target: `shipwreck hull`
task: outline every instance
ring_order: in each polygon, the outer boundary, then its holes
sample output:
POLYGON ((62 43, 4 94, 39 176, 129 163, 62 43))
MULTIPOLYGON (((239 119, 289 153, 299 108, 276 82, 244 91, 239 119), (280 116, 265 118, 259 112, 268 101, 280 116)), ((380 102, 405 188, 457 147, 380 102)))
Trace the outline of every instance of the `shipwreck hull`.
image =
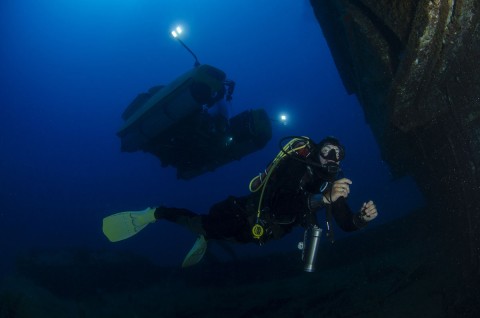
POLYGON ((447 266, 451 266, 453 275, 457 275, 464 294, 472 296, 479 281, 480 261, 480 97, 480 2, 471 0, 460 1, 446 0, 422 1, 394 0, 310 0, 320 24, 345 87, 348 92, 357 96, 364 110, 368 122, 381 149, 383 157, 397 176, 412 175, 432 207, 431 221, 424 227, 435 227, 441 243, 437 250, 431 253, 444 253, 447 266))

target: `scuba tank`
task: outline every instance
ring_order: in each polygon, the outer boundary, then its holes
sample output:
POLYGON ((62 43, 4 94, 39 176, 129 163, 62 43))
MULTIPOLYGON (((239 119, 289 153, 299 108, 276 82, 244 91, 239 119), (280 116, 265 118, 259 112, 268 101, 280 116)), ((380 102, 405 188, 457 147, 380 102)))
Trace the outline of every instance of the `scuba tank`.
POLYGON ((315 272, 316 261, 319 250, 319 245, 322 232, 322 229, 317 226, 318 225, 314 225, 305 230, 304 241, 299 243, 298 248, 302 250, 302 259, 304 262, 304 271, 309 272, 315 272))

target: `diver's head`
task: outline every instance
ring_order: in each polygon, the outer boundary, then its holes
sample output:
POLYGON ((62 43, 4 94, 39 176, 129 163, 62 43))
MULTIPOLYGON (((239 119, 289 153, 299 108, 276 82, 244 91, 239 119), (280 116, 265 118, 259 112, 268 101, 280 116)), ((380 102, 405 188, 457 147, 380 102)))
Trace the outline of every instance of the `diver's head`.
POLYGON ((333 137, 327 137, 316 144, 316 159, 320 162, 319 173, 321 176, 331 182, 337 175, 340 170, 340 161, 344 159, 345 155, 345 151, 339 140, 333 137))

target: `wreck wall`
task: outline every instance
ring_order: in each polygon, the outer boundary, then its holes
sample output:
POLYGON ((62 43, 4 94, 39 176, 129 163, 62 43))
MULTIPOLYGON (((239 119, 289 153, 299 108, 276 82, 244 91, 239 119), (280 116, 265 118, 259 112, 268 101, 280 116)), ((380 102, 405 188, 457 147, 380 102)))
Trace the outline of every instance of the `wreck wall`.
POLYGON ((412 175, 432 207, 431 223, 425 227, 437 227, 441 243, 437 252, 445 252, 446 260, 464 284, 471 284, 479 279, 480 263, 480 52, 479 0, 310 0, 345 87, 349 93, 356 94, 364 110, 366 118, 381 149, 383 157, 396 175, 412 175))

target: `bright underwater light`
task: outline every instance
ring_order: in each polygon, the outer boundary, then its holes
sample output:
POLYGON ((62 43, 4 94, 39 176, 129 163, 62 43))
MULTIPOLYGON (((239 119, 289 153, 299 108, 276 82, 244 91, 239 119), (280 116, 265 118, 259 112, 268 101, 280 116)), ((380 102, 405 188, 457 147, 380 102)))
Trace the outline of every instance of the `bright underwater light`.
POLYGON ((182 27, 181 26, 177 26, 174 30, 171 31, 171 34, 175 40, 176 40, 193 56, 195 60, 194 66, 196 67, 200 65, 200 63, 198 60, 198 59, 192 50, 181 40, 179 36, 183 31, 182 27))
POLYGON ((285 114, 280 114, 279 119, 280 123, 283 123, 281 124, 286 125, 288 120, 288 116, 285 114))
POLYGON ((171 31, 171 35, 175 38, 176 38, 181 34, 183 30, 182 30, 181 26, 177 26, 174 30, 171 31))

